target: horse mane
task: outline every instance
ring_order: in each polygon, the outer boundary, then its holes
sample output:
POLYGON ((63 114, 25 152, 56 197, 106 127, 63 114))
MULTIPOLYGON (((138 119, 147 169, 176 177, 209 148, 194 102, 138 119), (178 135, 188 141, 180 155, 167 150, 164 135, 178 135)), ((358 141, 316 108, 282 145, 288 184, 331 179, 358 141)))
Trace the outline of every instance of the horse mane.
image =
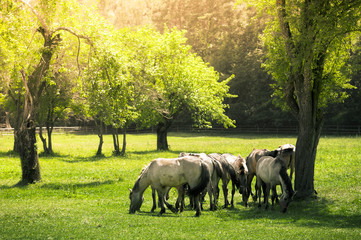
POLYGON ((223 169, 230 175, 231 179, 232 182, 237 186, 239 186, 239 181, 236 174, 236 171, 233 166, 226 161, 224 160, 225 161, 220 161, 221 164, 223 169))
POLYGON ((219 166, 220 162, 218 162, 215 158, 210 155, 206 155, 210 157, 212 163, 214 168, 216 171, 217 176, 221 177, 222 175, 222 170, 220 164, 219 166))
POLYGON ((287 169, 283 161, 278 157, 276 159, 276 163, 281 165, 281 168, 279 173, 286 187, 285 191, 287 192, 289 196, 293 196, 294 192, 292 187, 292 183, 290 178, 287 173, 287 169))
POLYGON ((133 190, 133 191, 137 191, 139 188, 139 184, 141 183, 139 183, 142 178, 146 173, 149 168, 149 166, 150 166, 152 162, 150 163, 143 168, 139 176, 134 185, 133 190))

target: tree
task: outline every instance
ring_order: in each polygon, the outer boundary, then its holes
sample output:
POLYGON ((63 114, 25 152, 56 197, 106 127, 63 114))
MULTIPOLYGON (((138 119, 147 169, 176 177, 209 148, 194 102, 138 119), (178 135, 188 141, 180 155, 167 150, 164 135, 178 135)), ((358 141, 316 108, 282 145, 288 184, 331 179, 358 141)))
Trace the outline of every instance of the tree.
POLYGON ((76 79, 76 77, 73 71, 68 71, 62 67, 58 67, 52 70, 52 75, 50 84, 45 86, 44 93, 40 98, 40 106, 37 120, 39 127, 39 135, 41 140, 43 144, 44 153, 49 154, 53 154, 52 141, 52 134, 54 127, 55 122, 61 119, 66 118, 68 111, 72 104, 73 90, 75 86, 75 81, 72 81, 72 77, 76 79), (47 134, 47 140, 44 136, 42 130, 43 126, 45 126, 47 134))
POLYGON ((263 40, 267 47, 267 58, 264 65, 275 81, 274 88, 274 95, 280 98, 279 104, 288 109, 298 121, 299 131, 296 146, 296 171, 295 184, 296 196, 301 199, 310 197, 315 195, 314 180, 314 170, 317 148, 324 120, 323 116, 326 106, 331 102, 343 100, 346 95, 344 89, 350 88, 349 81, 340 71, 349 55, 349 50, 356 31, 360 30, 361 1, 312 1, 308 0, 298 1, 277 0, 260 2, 254 1, 246 1, 258 7, 261 11, 275 14, 273 19, 268 26, 264 33, 263 40))
POLYGON ((175 29, 171 30, 167 30, 162 34, 148 28, 142 28, 136 34, 138 41, 133 41, 138 67, 132 70, 135 79, 139 79, 135 91, 139 91, 136 98, 137 108, 140 112, 138 123, 143 127, 157 125, 157 150, 168 150, 167 133, 174 119, 183 113, 185 109, 189 110, 193 120, 197 126, 208 127, 212 126, 212 120, 225 127, 234 126, 234 122, 224 114, 224 110, 227 106, 224 102, 225 98, 234 96, 228 93, 228 88, 227 83, 230 79, 219 82, 219 75, 213 68, 208 66, 199 56, 190 52, 190 45, 185 45, 186 39, 183 35, 184 33, 175 29))
MULTIPOLYGON (((61 38, 61 32, 66 32, 76 37, 80 45, 80 39, 85 39, 88 43, 90 40, 88 37, 78 34, 70 28, 64 26, 65 23, 59 13, 65 14, 69 8, 69 1, 39 1, 37 5, 33 6, 25 1, 8 1, 5 8, 1 9, 5 17, 2 19, 1 28, 6 44, 6 58, 13 65, 12 70, 5 74, 5 79, 8 84, 7 98, 11 113, 16 118, 16 123, 14 126, 15 144, 18 148, 20 155, 22 171, 22 178, 19 184, 25 184, 34 183, 41 180, 38 152, 36 144, 36 133, 37 119, 41 105, 41 98, 46 88, 50 84, 51 74, 51 68, 53 57, 61 46, 60 43, 65 41, 61 38)), ((78 6, 77 11, 81 8, 72 1, 73 10, 78 6)), ((76 17, 67 19, 68 23, 76 17)))
POLYGON ((88 112, 99 124, 99 143, 97 155, 102 155, 102 150, 103 138, 102 129, 104 125, 108 125, 112 127, 113 132, 114 154, 124 154, 126 149, 126 129, 128 122, 134 121, 138 115, 134 106, 133 95, 134 90, 133 77, 129 70, 131 61, 128 57, 129 52, 123 40, 125 35, 129 34, 129 30, 115 30, 104 22, 103 28, 103 35, 94 41, 93 54, 85 71, 83 79, 83 90, 86 101, 88 105, 88 112), (120 147, 118 132, 118 128, 123 128, 123 147, 121 152, 120 147))

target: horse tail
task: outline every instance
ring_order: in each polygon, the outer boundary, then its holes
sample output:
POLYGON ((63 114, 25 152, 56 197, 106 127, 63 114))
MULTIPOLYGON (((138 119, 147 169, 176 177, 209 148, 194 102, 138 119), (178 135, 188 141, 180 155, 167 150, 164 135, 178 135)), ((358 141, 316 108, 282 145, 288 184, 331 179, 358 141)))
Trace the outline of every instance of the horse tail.
POLYGON ((216 160, 212 158, 213 167, 215 168, 217 176, 220 177, 222 177, 222 170, 220 164, 221 163, 216 160))
POLYGON ((222 162, 222 167, 227 171, 231 178, 231 180, 237 187, 238 189, 240 184, 239 181, 237 177, 236 171, 235 171, 234 167, 227 162, 222 162))
POLYGON ((287 173, 287 169, 284 163, 282 161, 281 166, 281 168, 279 173, 281 177, 281 178, 285 184, 287 193, 292 197, 294 193, 292 186, 292 183, 290 178, 287 173))
POLYGON ((201 163, 201 169, 200 180, 198 184, 194 187, 190 189, 189 190, 188 192, 190 196, 195 196, 199 194, 205 189, 208 184, 210 180, 210 174, 207 166, 202 160, 201 163))

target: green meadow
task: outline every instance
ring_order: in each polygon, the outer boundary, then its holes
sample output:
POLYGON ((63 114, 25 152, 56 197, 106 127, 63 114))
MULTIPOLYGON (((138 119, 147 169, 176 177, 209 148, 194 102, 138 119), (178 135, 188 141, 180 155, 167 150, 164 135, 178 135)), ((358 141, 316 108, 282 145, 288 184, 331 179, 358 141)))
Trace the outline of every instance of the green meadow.
MULTIPOLYGON (((154 213, 150 213, 152 203, 150 188, 146 190, 141 211, 134 214, 128 214, 130 201, 128 188, 132 188, 143 167, 153 159, 159 157, 175 157, 182 151, 190 152, 223 153, 241 154, 244 158, 255 148, 264 148, 273 149, 284 143, 296 144, 296 137, 289 137, 253 135, 222 135, 218 136, 198 134, 171 133, 168 138, 171 151, 165 152, 156 151, 156 136, 152 134, 132 134, 127 137, 127 153, 125 157, 112 156, 112 136, 105 136, 104 157, 94 157, 98 142, 97 135, 58 134, 53 136, 53 148, 56 154, 52 157, 40 155, 42 181, 25 187, 15 187, 21 176, 20 158, 11 151, 13 144, 13 136, 0 136, 0 239, 162 239, 361 239, 361 137, 322 137, 319 144, 315 169, 315 186, 319 198, 310 200, 291 203, 286 214, 281 213, 279 206, 269 210, 259 209, 256 203, 250 200, 250 207, 245 208, 241 201, 241 196, 236 191, 235 199, 236 203, 234 208, 222 209, 223 197, 221 192, 219 202, 219 211, 209 211, 209 201, 207 196, 200 218, 194 217, 195 211, 187 209, 182 213, 175 214, 169 211, 159 217, 159 209, 154 213)), ((170 203, 175 202, 176 192, 171 192, 170 203)))

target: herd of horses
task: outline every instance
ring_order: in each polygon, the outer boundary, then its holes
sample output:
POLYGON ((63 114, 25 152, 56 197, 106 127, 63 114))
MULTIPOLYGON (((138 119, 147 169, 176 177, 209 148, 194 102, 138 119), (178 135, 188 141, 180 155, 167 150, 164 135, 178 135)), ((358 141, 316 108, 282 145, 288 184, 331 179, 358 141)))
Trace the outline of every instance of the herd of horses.
POLYGON ((143 169, 141 173, 130 192, 130 204, 129 213, 134 213, 139 210, 144 200, 143 193, 151 185, 153 204, 151 211, 152 213, 157 208, 156 194, 158 194, 158 205, 161 209, 159 214, 163 214, 166 210, 165 206, 173 212, 183 211, 185 195, 189 196, 190 204, 196 211, 196 216, 201 215, 202 201, 208 192, 210 206, 210 210, 216 210, 220 191, 218 186, 221 179, 224 199, 224 207, 233 206, 234 202, 234 195, 237 188, 242 196, 242 200, 247 208, 250 194, 255 202, 258 198, 258 207, 262 206, 261 196, 263 191, 265 208, 268 209, 269 205, 268 201, 271 190, 271 201, 273 207, 275 201, 280 203, 282 213, 286 212, 294 194, 291 181, 294 170, 295 146, 291 144, 285 144, 272 151, 265 149, 255 149, 244 159, 241 155, 235 156, 231 154, 222 154, 214 153, 210 154, 200 153, 180 153, 178 158, 159 158, 152 161, 143 169), (169 191, 172 187, 177 188, 178 196, 175 206, 167 202, 169 195, 169 191), (231 202, 228 201, 228 183, 232 181, 231 202), (255 193, 253 193, 251 185, 252 181, 256 175, 255 193), (282 193, 279 199, 276 190, 277 185, 281 186, 282 193), (289 176, 286 169, 290 169, 290 176, 289 176))

